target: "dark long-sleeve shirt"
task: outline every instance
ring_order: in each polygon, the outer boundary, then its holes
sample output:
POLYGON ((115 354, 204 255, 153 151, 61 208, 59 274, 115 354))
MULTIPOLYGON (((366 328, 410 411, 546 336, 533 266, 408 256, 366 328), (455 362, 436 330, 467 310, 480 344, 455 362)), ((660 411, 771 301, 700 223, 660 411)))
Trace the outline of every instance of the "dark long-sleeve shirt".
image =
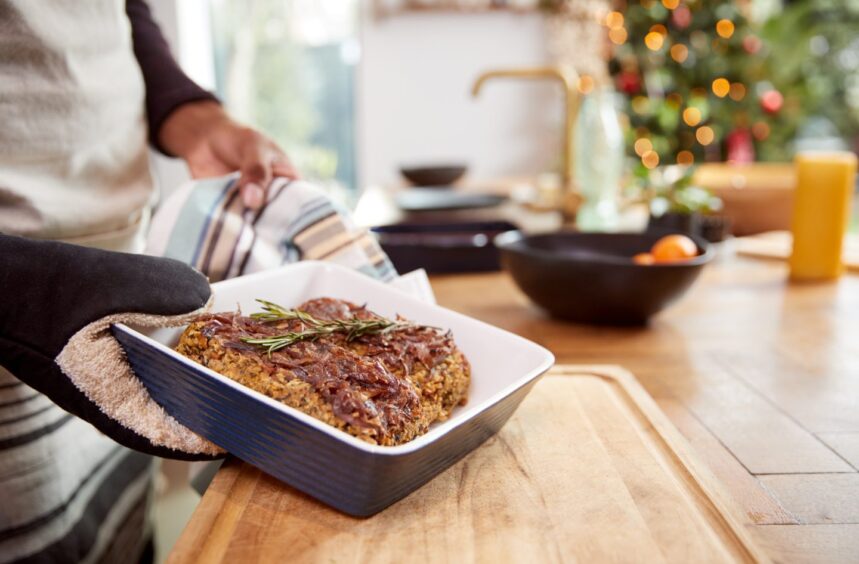
POLYGON ((200 87, 183 72, 171 54, 169 47, 145 0, 126 0, 126 12, 131 23, 134 55, 140 65, 145 85, 145 101, 150 143, 162 153, 168 154, 157 142, 157 136, 162 124, 173 110, 188 102, 203 100, 218 100, 213 94, 200 87))

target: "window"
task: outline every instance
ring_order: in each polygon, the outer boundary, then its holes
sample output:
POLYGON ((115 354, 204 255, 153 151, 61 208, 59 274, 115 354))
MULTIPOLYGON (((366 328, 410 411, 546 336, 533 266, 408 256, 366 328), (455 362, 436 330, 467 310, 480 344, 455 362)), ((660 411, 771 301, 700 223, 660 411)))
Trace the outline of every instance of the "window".
POLYGON ((213 43, 214 77, 217 91, 231 113, 241 120, 261 129, 271 136, 285 149, 304 176, 353 188, 357 185, 355 134, 355 80, 360 51, 358 38, 359 0, 210 0, 210 15, 213 43))

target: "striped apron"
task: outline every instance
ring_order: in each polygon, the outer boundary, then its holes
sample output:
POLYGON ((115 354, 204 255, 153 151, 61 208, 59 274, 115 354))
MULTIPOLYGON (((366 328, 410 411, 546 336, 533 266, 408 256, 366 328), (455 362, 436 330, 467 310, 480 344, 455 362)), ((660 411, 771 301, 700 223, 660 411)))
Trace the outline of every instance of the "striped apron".
MULTIPOLYGON (((123 0, 0 0, 0 231, 37 238, 51 238, 113 250, 140 251, 153 187, 148 168, 143 81, 131 48, 130 28, 123 0)), ((122 448, 87 423, 70 415, 0 367, 0 561, 67 562, 136 562, 150 533, 148 515, 152 494, 153 458, 122 448)))
POLYGON ((136 562, 150 534, 148 514, 152 499, 151 480, 154 458, 127 449, 106 438, 87 423, 71 415, 0 368, 0 496, 0 561, 45 562, 136 562))

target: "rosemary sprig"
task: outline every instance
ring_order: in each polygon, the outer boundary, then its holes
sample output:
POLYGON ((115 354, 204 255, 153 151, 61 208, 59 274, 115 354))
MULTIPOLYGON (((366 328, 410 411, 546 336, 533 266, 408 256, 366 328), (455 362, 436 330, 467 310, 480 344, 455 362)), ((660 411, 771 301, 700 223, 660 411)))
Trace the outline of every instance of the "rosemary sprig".
POLYGON ((306 312, 294 309, 288 309, 269 301, 256 299, 262 306, 263 311, 251 315, 252 318, 266 322, 270 322, 286 320, 300 320, 305 324, 306 329, 273 336, 259 338, 243 337, 241 341, 264 348, 270 356, 273 352, 301 341, 315 340, 323 336, 339 333, 346 333, 346 341, 352 341, 362 336, 370 334, 383 334, 410 328, 420 327, 410 322, 389 320, 381 317, 377 317, 370 319, 353 319, 319 320, 306 312))

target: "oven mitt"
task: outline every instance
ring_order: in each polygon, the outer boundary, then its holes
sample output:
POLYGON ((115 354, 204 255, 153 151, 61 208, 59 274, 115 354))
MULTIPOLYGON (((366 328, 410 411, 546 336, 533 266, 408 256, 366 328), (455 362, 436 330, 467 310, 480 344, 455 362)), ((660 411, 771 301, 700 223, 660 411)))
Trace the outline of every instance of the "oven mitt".
POLYGON ((142 452, 171 458, 201 459, 223 454, 221 449, 178 423, 150 398, 146 390, 133 374, 118 343, 111 335, 110 324, 120 322, 150 327, 183 326, 194 316, 206 310, 211 298, 211 289, 205 276, 183 263, 169 259, 105 251, 57 242, 32 240, 0 234, 0 365, 26 384, 47 396, 62 408, 87 421, 119 443, 142 452))

